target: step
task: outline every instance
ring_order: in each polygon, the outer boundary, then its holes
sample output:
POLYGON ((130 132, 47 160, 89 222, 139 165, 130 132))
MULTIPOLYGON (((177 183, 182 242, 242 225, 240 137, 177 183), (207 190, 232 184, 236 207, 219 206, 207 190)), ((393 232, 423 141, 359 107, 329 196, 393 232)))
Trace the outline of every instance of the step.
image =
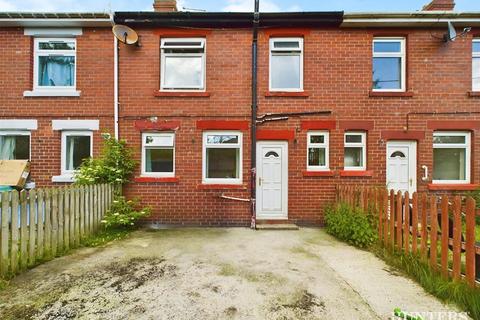
POLYGON ((256 227, 257 230, 299 230, 299 228, 297 225, 288 223, 279 223, 275 224, 257 224, 256 227))

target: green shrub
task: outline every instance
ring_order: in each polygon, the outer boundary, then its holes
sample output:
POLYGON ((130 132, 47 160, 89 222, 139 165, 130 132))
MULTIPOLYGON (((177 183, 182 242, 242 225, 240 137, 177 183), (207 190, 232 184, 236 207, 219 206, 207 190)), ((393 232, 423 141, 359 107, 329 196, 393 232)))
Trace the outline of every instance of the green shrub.
POLYGON ((372 215, 364 212, 358 208, 353 208, 346 204, 340 204, 336 206, 328 207, 325 211, 326 232, 348 243, 361 248, 366 248, 373 244, 377 239, 377 233, 375 227, 374 219, 372 215))
POLYGON ((122 184, 126 183, 133 172, 137 164, 135 160, 133 160, 133 151, 126 146, 126 140, 117 140, 109 135, 111 134, 103 134, 104 140, 101 156, 98 158, 93 158, 85 159, 80 167, 75 174, 75 178, 76 184, 83 185, 98 184, 107 183, 122 184))
POLYGON ((145 208, 138 210, 137 209, 139 206, 137 200, 128 200, 123 196, 116 196, 111 207, 107 212, 101 222, 107 228, 114 228, 125 227, 130 228, 134 227, 137 221, 142 218, 149 216, 151 212, 150 208, 145 208))

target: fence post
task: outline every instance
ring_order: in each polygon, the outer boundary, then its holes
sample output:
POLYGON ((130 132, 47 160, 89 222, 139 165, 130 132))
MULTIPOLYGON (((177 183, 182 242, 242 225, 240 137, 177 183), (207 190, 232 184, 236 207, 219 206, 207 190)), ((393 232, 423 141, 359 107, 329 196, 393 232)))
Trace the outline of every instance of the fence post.
POLYGON ((18 268, 19 231, 19 196, 18 191, 14 190, 11 193, 11 234, 10 257, 10 269, 13 275, 17 272, 18 268))
POLYGON ((418 196, 417 192, 414 192, 412 196, 412 251, 415 255, 416 254, 418 253, 417 249, 418 243, 417 245, 418 237, 418 196))
POLYGON ((427 258, 427 248, 428 237, 427 216, 427 197, 426 193, 423 193, 422 196, 421 200, 422 204, 421 223, 421 255, 422 257, 426 262, 427 258))
POLYGON ((52 227, 51 248, 51 256, 54 257, 57 255, 58 237, 58 191, 57 189, 53 189, 51 193, 51 200, 52 198, 51 207, 51 215, 52 227))
POLYGON ((80 244, 80 227, 81 229, 80 222, 80 189, 76 187, 75 189, 74 187, 75 199, 75 210, 74 208, 75 214, 75 245, 77 248, 80 244))
POLYGON ((28 195, 29 197, 29 263, 30 267, 34 265, 36 261, 36 242, 37 226, 36 222, 38 215, 38 209, 36 203, 36 190, 30 190, 28 195))
POLYGON ((468 283, 473 287, 475 287, 476 268, 475 261, 475 223, 476 225, 475 216, 476 215, 475 208, 475 201, 472 197, 468 197, 466 203, 466 243, 465 247, 466 269, 466 278, 468 283))
POLYGON ((44 194, 45 204, 44 218, 45 220, 44 241, 45 257, 50 259, 51 255, 51 237, 52 239, 51 231, 52 227, 51 220, 51 191, 50 189, 46 189, 44 194))
POLYGON ((64 248, 64 193, 65 189, 61 187, 58 191, 58 239, 57 252, 63 252, 64 248))
POLYGON ((402 248, 402 212, 403 206, 402 195, 401 191, 397 191, 396 202, 396 235, 397 247, 400 251, 402 248))
POLYGON ((453 224, 453 280, 460 280, 461 256, 461 236, 462 232, 461 211, 461 200, 460 196, 455 196, 454 201, 454 206, 453 211, 454 215, 453 224))
POLYGON ((390 198, 390 212, 389 227, 390 231, 389 244, 391 247, 391 249, 394 249, 395 245, 395 217, 396 219, 395 212, 396 207, 395 204, 395 194, 393 189, 391 189, 389 194, 390 198))
POLYGON ((27 230, 28 226, 27 213, 27 194, 25 190, 20 191, 20 240, 21 238, 20 247, 20 267, 22 270, 26 269, 28 261, 27 250, 28 239, 27 234, 28 236, 27 230))
POLYGON ((404 240, 403 238, 404 251, 407 253, 411 252, 410 251, 410 243, 409 239, 410 225, 410 199, 408 191, 407 190, 404 194, 404 214, 402 227, 403 229, 403 234, 404 240))
POLYGON ((43 190, 39 189, 38 193, 37 194, 37 259, 39 260, 43 258, 44 254, 44 227, 45 207, 43 190))
POLYGON ((433 269, 436 270, 438 269, 438 252, 437 248, 438 238, 438 217, 437 200, 436 196, 430 196, 430 222, 431 226, 430 235, 430 264, 433 269))
POLYGON ((1 193, 0 192, 1 198, 2 211, 1 218, 1 231, 0 236, 1 234, 0 243, 0 276, 6 276, 8 272, 9 256, 8 258, 9 242, 9 219, 10 197, 10 192, 5 192, 1 193))
POLYGON ((383 237, 384 241, 384 245, 386 246, 390 243, 388 243, 389 239, 388 230, 389 225, 388 222, 388 207, 388 193, 386 189, 382 189, 382 193, 381 193, 383 200, 382 202, 383 206, 382 210, 383 212, 383 231, 384 235, 383 237))
POLYGON ((69 190, 70 199, 69 206, 69 215, 70 219, 69 224, 69 242, 70 248, 74 248, 75 246, 75 190, 72 186, 69 190))
POLYGON ((70 204, 70 189, 65 187, 64 192, 64 243, 64 250, 67 251, 70 249, 70 211, 71 213, 69 202, 70 204))
POLYGON ((448 196, 442 196, 441 209, 441 261, 442 275, 446 278, 448 278, 448 252, 449 230, 449 216, 448 218, 449 205, 448 196))

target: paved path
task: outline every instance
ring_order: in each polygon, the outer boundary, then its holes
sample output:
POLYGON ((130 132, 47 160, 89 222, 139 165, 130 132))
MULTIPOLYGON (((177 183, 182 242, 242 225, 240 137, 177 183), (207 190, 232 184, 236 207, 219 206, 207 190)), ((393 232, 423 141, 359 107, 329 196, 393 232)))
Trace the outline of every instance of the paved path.
POLYGON ((103 248, 78 250, 73 254, 42 265, 16 278, 8 289, 0 292, 0 319, 68 319, 73 318, 90 319, 390 319, 392 310, 397 307, 414 312, 452 312, 455 308, 444 305, 413 282, 399 275, 371 254, 336 241, 322 230, 306 228, 298 231, 252 231, 248 229, 234 228, 230 229, 182 229, 136 232, 128 239, 110 244, 103 248))

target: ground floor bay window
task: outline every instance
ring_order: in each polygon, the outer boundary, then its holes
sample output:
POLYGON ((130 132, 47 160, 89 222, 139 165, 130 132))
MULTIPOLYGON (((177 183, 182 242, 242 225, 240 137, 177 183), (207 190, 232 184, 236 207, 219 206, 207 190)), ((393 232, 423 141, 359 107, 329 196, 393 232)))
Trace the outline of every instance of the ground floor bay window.
POLYGON ((471 137, 469 132, 435 132, 433 138, 433 183, 470 183, 470 177, 471 137))
POLYGON ((0 160, 30 160, 30 131, 0 131, 0 160))
POLYGON ((204 132, 203 137, 203 183, 212 184, 240 184, 242 181, 242 134, 234 131, 232 132, 204 132))

